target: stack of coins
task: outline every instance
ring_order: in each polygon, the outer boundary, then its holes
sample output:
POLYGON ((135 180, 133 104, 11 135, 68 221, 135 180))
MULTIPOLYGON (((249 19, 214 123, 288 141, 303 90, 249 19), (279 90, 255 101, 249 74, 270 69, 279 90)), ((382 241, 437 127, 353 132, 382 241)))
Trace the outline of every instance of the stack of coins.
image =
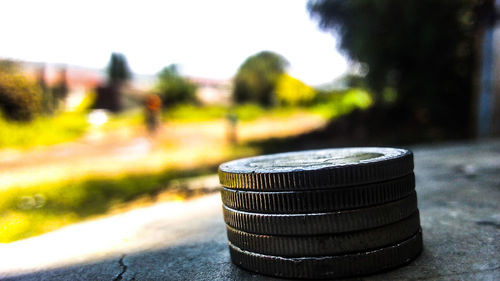
POLYGON ((393 148, 371 148, 367 147, 316 150, 276 154, 247 158, 224 163, 219 168, 224 219, 226 223, 231 258, 234 263, 246 269, 263 274, 281 277, 314 279, 348 277, 370 274, 403 265, 418 256, 422 249, 422 238, 413 170, 413 155, 411 151, 393 148))

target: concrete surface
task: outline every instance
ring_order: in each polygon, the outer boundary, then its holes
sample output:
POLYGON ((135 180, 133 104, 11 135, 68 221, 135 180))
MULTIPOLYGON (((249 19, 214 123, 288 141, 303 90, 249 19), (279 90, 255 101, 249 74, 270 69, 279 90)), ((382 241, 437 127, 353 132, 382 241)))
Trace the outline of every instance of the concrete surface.
MULTIPOLYGON (((215 194, 186 202, 164 203, 105 218, 73 225, 48 234, 0 246, 0 280, 282 280, 251 273, 237 267, 230 262, 219 195, 215 194)), ((418 197, 424 238, 424 251, 418 259, 406 266, 389 272, 360 278, 353 280, 500 280, 500 140, 477 143, 414 147, 418 197)))

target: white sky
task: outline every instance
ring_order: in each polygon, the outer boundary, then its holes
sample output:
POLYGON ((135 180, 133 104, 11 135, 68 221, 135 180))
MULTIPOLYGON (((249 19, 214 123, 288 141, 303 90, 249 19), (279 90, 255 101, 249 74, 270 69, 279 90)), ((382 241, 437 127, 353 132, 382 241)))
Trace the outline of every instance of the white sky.
POLYGON ((171 63, 178 63, 183 74, 196 77, 221 79, 233 77, 242 62, 249 56, 263 50, 274 51, 284 56, 290 63, 289 73, 309 84, 314 85, 329 82, 343 73, 347 67, 346 60, 337 52, 334 36, 319 30, 315 21, 311 20, 306 8, 306 1, 266 0, 243 1, 225 0, 196 1, 192 0, 165 1, 37 1, 14 0, 0 2, 0 57, 77 65, 95 68, 105 68, 112 51, 120 52, 125 55, 133 72, 152 75, 171 63))

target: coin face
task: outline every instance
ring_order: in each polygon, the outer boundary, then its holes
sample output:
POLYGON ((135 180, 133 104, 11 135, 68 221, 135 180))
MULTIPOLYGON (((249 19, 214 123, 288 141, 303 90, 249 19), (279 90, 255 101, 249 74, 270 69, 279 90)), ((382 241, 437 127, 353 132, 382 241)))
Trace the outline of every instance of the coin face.
POLYGON ((409 152, 407 150, 391 148, 363 147, 365 148, 347 148, 333 149, 315 150, 274 154, 270 155, 246 158, 225 163, 220 166, 221 171, 246 173, 251 172, 261 173, 276 172, 288 172, 302 170, 312 170, 340 166, 377 162, 399 157, 409 152))
POLYGON ((318 168, 322 168, 330 166, 334 166, 360 163, 361 161, 375 158, 383 156, 383 154, 377 153, 368 153, 362 152, 350 154, 345 152, 339 153, 323 153, 322 151, 308 155, 304 154, 288 155, 282 155, 269 159, 257 160, 249 163, 248 166, 259 169, 271 169, 275 170, 280 169, 288 169, 307 167, 314 169, 318 168))

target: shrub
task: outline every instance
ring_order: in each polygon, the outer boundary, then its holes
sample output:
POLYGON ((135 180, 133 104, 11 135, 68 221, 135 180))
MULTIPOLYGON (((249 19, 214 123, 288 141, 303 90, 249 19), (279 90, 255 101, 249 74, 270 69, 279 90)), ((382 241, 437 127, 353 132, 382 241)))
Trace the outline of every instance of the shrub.
POLYGON ((36 114, 40 112, 42 100, 42 88, 34 82, 29 81, 27 78, 15 71, 4 71, 0 71, 0 108, 3 112, 5 117, 12 120, 25 121, 32 120, 36 114))

